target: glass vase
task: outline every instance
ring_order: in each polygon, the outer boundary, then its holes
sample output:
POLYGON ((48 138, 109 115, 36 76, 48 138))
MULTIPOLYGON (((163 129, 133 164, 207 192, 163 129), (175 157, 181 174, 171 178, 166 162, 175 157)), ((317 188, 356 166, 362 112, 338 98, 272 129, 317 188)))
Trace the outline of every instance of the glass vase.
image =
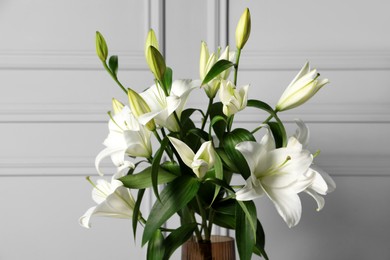
POLYGON ((182 247, 182 260, 235 260, 235 248, 234 239, 228 236, 224 236, 212 235, 211 237, 211 241, 207 242, 206 241, 202 242, 197 242, 196 238, 194 237, 186 242, 182 247))

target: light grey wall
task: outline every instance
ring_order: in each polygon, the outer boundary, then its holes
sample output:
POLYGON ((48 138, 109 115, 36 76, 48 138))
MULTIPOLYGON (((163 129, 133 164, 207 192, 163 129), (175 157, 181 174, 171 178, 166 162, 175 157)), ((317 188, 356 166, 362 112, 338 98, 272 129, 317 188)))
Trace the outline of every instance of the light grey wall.
MULTIPOLYGON (((293 118, 299 117, 308 123, 311 130, 311 150, 322 149, 316 163, 331 174, 337 185, 337 190, 327 196, 325 208, 316 213, 314 200, 302 195, 303 213, 300 224, 292 229, 288 229, 267 199, 258 199, 259 214, 266 232, 266 248, 271 259, 309 260, 314 259, 389 259, 390 179, 390 132, 389 73, 390 67, 389 0, 359 1, 310 1, 306 0, 286 1, 217 1, 147 0, 94 1, 2 0, 0 6, 0 130, 0 260, 40 259, 131 259, 144 258, 144 251, 134 245, 130 221, 101 218, 94 219, 92 229, 86 230, 78 226, 77 220, 93 202, 90 196, 91 187, 83 178, 88 175, 95 176, 94 157, 103 147, 101 143, 107 134, 107 112, 110 108, 111 96, 126 101, 120 90, 102 69, 94 53, 94 34, 97 29, 106 37, 112 54, 118 54, 120 61, 120 76, 127 86, 141 90, 152 84, 152 78, 145 65, 143 53, 143 45, 147 30, 152 26, 157 32, 162 44, 164 38, 167 62, 174 70, 174 78, 198 77, 198 61, 201 40, 205 40, 211 49, 230 42, 233 46, 235 25, 244 7, 249 7, 252 15, 252 35, 242 55, 239 85, 251 83, 250 96, 274 104, 284 89, 307 59, 331 82, 303 107, 281 115, 286 121, 291 134, 294 130, 293 118)), ((259 115, 246 112, 237 117, 241 126, 253 127, 259 115)), ((200 98, 189 100, 189 106, 205 105, 200 98)))

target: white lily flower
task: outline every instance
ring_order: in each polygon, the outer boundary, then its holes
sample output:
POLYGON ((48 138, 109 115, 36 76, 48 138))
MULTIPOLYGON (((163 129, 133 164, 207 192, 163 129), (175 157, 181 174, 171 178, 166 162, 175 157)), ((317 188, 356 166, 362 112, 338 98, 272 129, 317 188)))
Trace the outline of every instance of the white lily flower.
POLYGON ((107 157, 110 156, 114 164, 118 167, 129 166, 126 168, 134 168, 134 165, 130 162, 124 160, 125 155, 136 157, 150 158, 152 153, 151 140, 151 132, 143 126, 139 124, 128 106, 124 106, 122 110, 111 118, 109 122, 109 128, 110 132, 103 144, 107 147, 98 154, 95 160, 95 165, 99 174, 103 175, 99 167, 102 160, 107 157))
POLYGON ((212 145, 211 141, 204 142, 199 149, 196 154, 186 144, 180 140, 172 137, 168 137, 170 141, 175 148, 179 154, 184 163, 193 170, 193 171, 199 178, 203 178, 207 171, 213 167, 215 160, 215 152, 212 145))
MULTIPOLYGON (((323 208, 325 202, 324 198, 319 195, 325 195, 335 190, 336 186, 335 181, 329 176, 330 175, 318 167, 312 164, 309 170, 315 177, 312 184, 304 191, 315 199, 317 203, 317 212, 323 208)), ((301 143, 303 148, 306 149, 308 148, 308 143, 310 135, 309 129, 305 123, 301 120, 295 120, 298 126, 295 135, 296 139, 301 143)))
POLYGON ((310 167, 312 163, 313 157, 308 150, 303 149, 301 143, 294 137, 290 137, 287 147, 280 148, 276 149, 274 140, 270 131, 267 128, 267 132, 260 143, 254 142, 245 142, 239 143, 236 147, 243 155, 246 160, 251 171, 251 177, 247 179, 246 185, 240 190, 236 192, 236 200, 251 200, 266 195, 274 204, 278 212, 289 227, 295 226, 300 220, 302 208, 298 193, 314 187, 318 191, 327 189, 326 183, 321 181, 321 176, 317 175, 310 167))
POLYGON ((248 95, 248 91, 249 85, 246 85, 239 89, 236 89, 236 88, 232 82, 228 81, 221 81, 221 86, 219 94, 220 99, 223 104, 223 113, 228 117, 232 115, 245 108, 247 104, 248 95))
POLYGON ((133 210, 135 205, 135 201, 129 189, 123 186, 122 182, 116 179, 123 176, 123 174, 119 175, 114 175, 111 182, 101 179, 97 180, 97 183, 94 187, 92 191, 92 198, 97 204, 96 206, 89 208, 83 216, 79 220, 80 225, 86 228, 90 228, 90 221, 92 216, 101 216, 118 218, 131 219, 133 214, 133 210))
MULTIPOLYGON (((208 48, 205 42, 202 42, 201 48, 200 63, 199 72, 200 70, 200 79, 203 81, 209 71, 214 64, 218 61, 223 59, 233 62, 235 57, 235 52, 229 52, 229 47, 228 45, 219 57, 218 57, 220 50, 218 48, 218 52, 209 54, 208 48)), ((202 87, 204 88, 206 93, 209 98, 214 98, 220 86, 222 80, 226 80, 229 76, 231 69, 231 67, 217 76, 212 80, 208 83, 202 87)))
POLYGON ((286 89, 279 100, 276 106, 276 111, 282 111, 294 108, 304 103, 317 93, 320 88, 321 88, 329 82, 328 79, 319 79, 319 74, 316 69, 310 70, 309 62, 307 62, 286 89))
POLYGON ((149 88, 139 95, 145 100, 152 112, 141 115, 138 119, 142 123, 140 124, 145 124, 154 118, 156 124, 160 126, 165 127, 171 131, 176 132, 180 130, 179 126, 173 114, 175 111, 179 118, 190 93, 193 89, 200 86, 200 81, 196 80, 176 80, 172 82, 170 94, 169 96, 165 96, 164 92, 160 86, 154 85, 149 88))

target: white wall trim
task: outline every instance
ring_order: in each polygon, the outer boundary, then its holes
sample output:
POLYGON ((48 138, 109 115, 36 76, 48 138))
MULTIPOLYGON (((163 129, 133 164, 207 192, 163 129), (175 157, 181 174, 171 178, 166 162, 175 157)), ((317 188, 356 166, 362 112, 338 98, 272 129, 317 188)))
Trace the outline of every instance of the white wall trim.
MULTIPOLYGON (((16 103, 2 103, 0 106, 0 123, 35 122, 47 122, 51 123, 62 122, 97 122, 106 123, 108 119, 106 112, 112 107, 107 103, 24 103, 20 104, 16 103)), ((386 123, 390 123, 390 103, 348 104, 321 104, 309 102, 302 107, 293 110, 280 113, 280 117, 286 121, 292 121, 296 118, 301 118, 307 122, 340 122, 344 123, 353 122, 372 123, 370 122, 386 123)), ((240 123, 251 122, 264 118, 267 116, 264 112, 254 109, 248 109, 243 111, 239 112, 239 116, 235 117, 235 121, 240 123)), ((194 114, 193 120, 199 122, 200 118, 199 114, 194 114)), ((187 106, 200 106, 200 104, 192 104, 187 106)))
POLYGON ((216 0, 214 1, 207 1, 207 5, 206 9, 207 15, 207 43, 209 48, 212 52, 216 50, 219 46, 223 47, 227 45, 228 39, 228 20, 227 13, 228 4, 227 0, 216 0))
POLYGON ((328 51, 324 50, 312 51, 282 51, 278 52, 274 51, 245 51, 244 49, 241 56, 240 69, 245 70, 287 70, 300 68, 306 61, 310 61, 315 67, 321 68, 321 70, 390 70, 390 51, 372 51, 368 50, 354 51, 328 51))
MULTIPOLYGON (((16 158, 0 158, 0 177, 11 176, 11 177, 30 176, 98 176, 94 164, 95 158, 87 157, 45 157, 16 158)), ((383 176, 390 177, 390 164, 389 155, 379 155, 367 154, 351 155, 320 155, 315 161, 317 165, 328 172, 331 176, 372 177, 383 176)), ((107 175, 111 174, 116 170, 108 160, 102 164, 102 169, 107 175)))
MULTIPOLYGON (((38 50, 0 50, 0 70, 104 70, 94 50, 93 44, 90 51, 82 50, 68 50, 68 49, 48 51, 38 50)), ((163 36, 164 31, 163 28, 164 23, 163 18, 163 1, 159 0, 145 0, 144 40, 150 28, 155 30, 161 44, 164 45, 163 36)), ((110 50, 110 55, 118 55, 120 63, 120 70, 148 70, 144 55, 144 46, 142 45, 136 50, 110 50)))

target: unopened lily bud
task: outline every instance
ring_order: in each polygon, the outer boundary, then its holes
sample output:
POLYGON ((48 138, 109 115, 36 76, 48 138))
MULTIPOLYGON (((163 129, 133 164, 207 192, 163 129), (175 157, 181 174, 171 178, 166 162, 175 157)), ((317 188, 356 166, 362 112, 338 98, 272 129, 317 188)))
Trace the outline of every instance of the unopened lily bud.
POLYGON ((154 74, 155 78, 161 81, 165 72, 166 68, 165 60, 164 59, 160 52, 154 46, 150 46, 147 48, 147 52, 146 57, 147 63, 152 73, 154 74))
POLYGON ((107 60, 108 52, 108 48, 105 40, 101 33, 97 31, 96 34, 96 51, 99 58, 102 62, 105 62, 107 60))
POLYGON ((122 110, 124 106, 121 102, 114 98, 112 100, 112 104, 114 115, 119 114, 122 110))
POLYGON ((302 68, 301 70, 286 89, 279 100, 276 106, 276 111, 283 111, 291 109, 296 107, 306 102, 307 101, 318 92, 320 88, 321 88, 329 82, 328 79, 319 79, 319 74, 316 69, 311 70, 308 61, 302 68))
POLYGON ((149 46, 153 46, 154 47, 158 50, 159 50, 159 46, 155 33, 152 29, 150 29, 147 36, 145 44, 145 50, 144 48, 145 53, 145 57, 147 60, 147 53, 149 46))
MULTIPOLYGON (((150 108, 143 98, 136 92, 131 89, 128 89, 128 96, 130 108, 133 114, 136 118, 139 118, 140 116, 151 112, 150 108)), ((147 122, 145 126, 146 126, 148 130, 153 131, 157 128, 155 124, 154 119, 153 119, 148 122, 147 122)))
POLYGON ((207 64, 209 60, 210 55, 209 52, 208 48, 206 43, 202 41, 201 45, 200 60, 199 65, 200 79, 204 79, 208 71, 207 70, 207 64))
POLYGON ((250 13, 248 8, 247 7, 241 16, 236 28, 236 35, 235 33, 236 39, 236 45, 238 49, 242 49, 246 43, 249 37, 251 29, 251 20, 250 13))

